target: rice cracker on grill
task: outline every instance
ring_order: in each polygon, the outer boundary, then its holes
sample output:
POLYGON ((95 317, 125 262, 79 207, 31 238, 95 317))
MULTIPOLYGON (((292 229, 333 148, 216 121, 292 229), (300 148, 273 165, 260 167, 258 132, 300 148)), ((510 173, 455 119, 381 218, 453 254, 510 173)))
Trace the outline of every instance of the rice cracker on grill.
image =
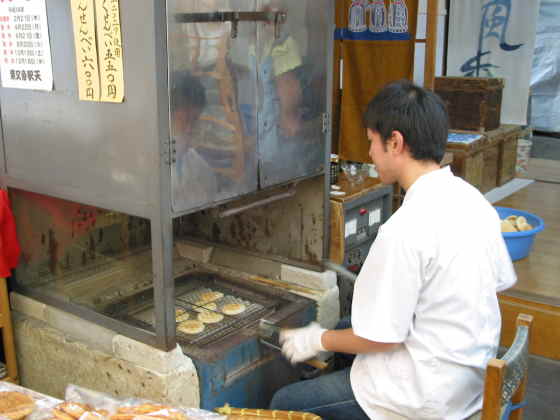
POLYGON ((209 311, 204 311, 199 313, 197 317, 199 321, 200 321, 206 324, 215 323, 217 323, 223 320, 224 316, 221 314, 217 312, 209 311))
POLYGON ((204 323, 198 320, 189 320, 181 322, 179 325, 178 323, 177 329, 181 332, 187 334, 197 334, 201 332, 205 329, 204 323))
POLYGON ((216 291, 207 291, 200 294, 200 302, 206 302, 206 303, 214 301, 219 299, 223 297, 224 296, 222 292, 216 291))
POLYGON ((214 303, 207 303, 199 301, 193 309, 197 312, 205 312, 208 310, 215 310, 217 309, 217 305, 214 303))
POLYGON ((227 315, 236 315, 240 314, 246 310, 246 305, 242 303, 228 303, 230 304, 225 304, 222 308, 222 312, 227 315))

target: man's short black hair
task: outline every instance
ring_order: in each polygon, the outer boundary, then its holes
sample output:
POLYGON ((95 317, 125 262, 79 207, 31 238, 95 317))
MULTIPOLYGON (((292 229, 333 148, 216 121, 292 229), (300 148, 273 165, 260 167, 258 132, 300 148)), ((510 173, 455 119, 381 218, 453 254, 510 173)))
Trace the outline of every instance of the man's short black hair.
POLYGON ((206 94, 205 89, 199 78, 186 71, 177 71, 172 74, 170 79, 171 85, 170 91, 172 111, 183 109, 195 109, 202 110, 206 105, 206 94))
POLYGON ((387 84, 370 102, 364 114, 364 123, 366 127, 379 134, 384 143, 390 138, 392 132, 396 130, 400 132, 414 159, 424 161, 434 161, 438 163, 442 160, 446 148, 448 132, 448 115, 445 105, 439 96, 430 91, 415 85, 407 79, 387 84))

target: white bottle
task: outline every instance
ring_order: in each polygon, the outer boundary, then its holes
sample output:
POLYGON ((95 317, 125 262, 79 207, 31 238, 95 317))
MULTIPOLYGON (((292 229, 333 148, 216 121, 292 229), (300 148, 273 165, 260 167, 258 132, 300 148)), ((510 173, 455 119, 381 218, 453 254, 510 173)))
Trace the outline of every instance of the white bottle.
POLYGON ((376 33, 381 33, 387 31, 387 12, 384 0, 373 0, 367 7, 369 14, 369 31, 376 33))
POLYGON ((389 32, 398 33, 403 33, 408 32, 408 10, 406 5, 405 0, 391 0, 388 14, 389 18, 388 20, 389 32))
POLYGON ((349 19, 348 30, 352 32, 363 32, 367 30, 367 26, 365 22, 365 8, 362 0, 354 0, 350 6, 349 15, 349 19))

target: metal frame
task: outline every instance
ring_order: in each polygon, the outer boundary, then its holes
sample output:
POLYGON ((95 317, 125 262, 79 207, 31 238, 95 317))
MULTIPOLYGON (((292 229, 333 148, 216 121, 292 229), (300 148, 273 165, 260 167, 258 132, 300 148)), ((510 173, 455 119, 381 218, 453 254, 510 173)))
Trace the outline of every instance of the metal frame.
POLYGON ((168 73, 167 38, 167 4, 160 1, 154 0, 154 7, 155 47, 157 86, 158 125, 160 158, 159 163, 159 179, 154 181, 153 189, 154 193, 154 202, 159 203, 159 207, 155 206, 151 217, 152 245, 152 263, 154 278, 155 325, 157 346, 168 351, 176 347, 175 327, 175 309, 174 284, 172 264, 173 246, 173 238, 171 208, 171 188, 170 163, 163 158, 169 151, 170 132, 168 73))
MULTIPOLYGON (((23 179, 8 173, 5 129, 0 118, 0 132, 2 143, 0 150, 0 185, 15 188, 116 211, 148 219, 150 223, 152 242, 152 265, 155 308, 155 332, 140 329, 109 317, 80 305, 16 284, 15 290, 76 315, 84 319, 160 349, 168 351, 176 347, 174 302, 173 249, 173 219, 193 211, 173 212, 171 204, 171 165, 165 158, 170 152, 170 126, 167 25, 168 21, 168 1, 153 0, 145 6, 153 9, 154 50, 148 59, 155 59, 156 77, 155 83, 157 115, 156 119, 158 162, 156 175, 150 178, 146 187, 148 192, 145 198, 137 195, 119 196, 70 185, 56 185, 44 179, 23 179)), ((329 217, 329 173, 331 141, 330 120, 323 135, 325 143, 324 172, 324 231, 323 258, 328 257, 329 217)), ((332 69, 330 64, 327 69, 326 91, 330 91, 332 83, 332 69)), ((326 16, 328 24, 334 28, 334 8, 329 8, 326 16)), ((332 50, 333 40, 329 36, 327 48, 328 53, 327 64, 332 62, 332 50)), ((332 95, 327 95, 326 106, 327 115, 331 113, 332 95)), ((60 0, 51 4, 51 8, 67 6, 60 0)), ((280 25, 282 18, 275 14, 274 18, 280 25)), ((82 103, 81 112, 87 108, 82 103)), ((136 58, 139 50, 135 50, 136 58)), ((318 176, 313 175, 302 179, 318 176)))
POLYGON ((167 151, 169 137, 169 120, 167 42, 167 3, 159 0, 152 0, 155 40, 154 49, 156 69, 158 151, 162 158, 158 160, 158 176, 150 178, 149 195, 145 201, 136 201, 129 197, 121 197, 93 194, 89 195, 81 189, 24 180, 8 175, 5 160, 4 131, 2 126, 2 146, 0 153, 2 174, 0 181, 6 186, 52 196, 121 212, 131 215, 142 217, 150 221, 152 240, 152 266, 156 321, 154 333, 111 318, 82 306, 31 289, 15 283, 14 290, 74 314, 84 319, 160 349, 168 351, 175 348, 174 287, 172 268, 172 251, 173 247, 171 201, 170 167, 163 157, 167 151))
POLYGON ((222 12, 200 13, 184 13, 176 16, 176 21, 182 23, 209 22, 231 22, 232 24, 231 37, 236 39, 238 31, 238 23, 245 21, 254 22, 258 21, 271 23, 272 21, 275 26, 275 38, 279 38, 280 29, 280 25, 285 22, 287 18, 287 14, 283 12, 274 12, 222 12))
MULTIPOLYGON (((330 172, 330 157, 332 150, 332 119, 333 99, 332 88, 334 75, 332 65, 329 65, 327 72, 327 101, 326 105, 327 109, 328 121, 326 126, 325 139, 324 177, 324 221, 323 232, 324 230, 323 255, 325 261, 329 258, 330 237, 330 172)), ((329 8, 327 14, 327 23, 331 26, 331 30, 326 33, 333 34, 336 27, 335 20, 335 8, 333 3, 333 7, 329 8)), ((327 64, 333 63, 334 57, 334 37, 330 36, 327 41, 327 64)))

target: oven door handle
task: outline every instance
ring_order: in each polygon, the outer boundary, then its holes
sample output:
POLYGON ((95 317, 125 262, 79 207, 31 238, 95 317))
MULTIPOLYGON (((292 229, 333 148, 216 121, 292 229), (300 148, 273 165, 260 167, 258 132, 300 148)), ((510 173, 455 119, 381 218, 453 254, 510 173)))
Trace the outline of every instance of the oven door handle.
POLYGON ((231 34, 231 38, 236 38, 238 30, 238 23, 244 21, 273 23, 275 27, 274 33, 277 40, 280 35, 280 26, 287 21, 287 12, 283 11, 240 12, 233 11, 218 11, 207 13, 179 13, 175 14, 175 21, 178 23, 198 23, 221 22, 232 22, 231 34))

